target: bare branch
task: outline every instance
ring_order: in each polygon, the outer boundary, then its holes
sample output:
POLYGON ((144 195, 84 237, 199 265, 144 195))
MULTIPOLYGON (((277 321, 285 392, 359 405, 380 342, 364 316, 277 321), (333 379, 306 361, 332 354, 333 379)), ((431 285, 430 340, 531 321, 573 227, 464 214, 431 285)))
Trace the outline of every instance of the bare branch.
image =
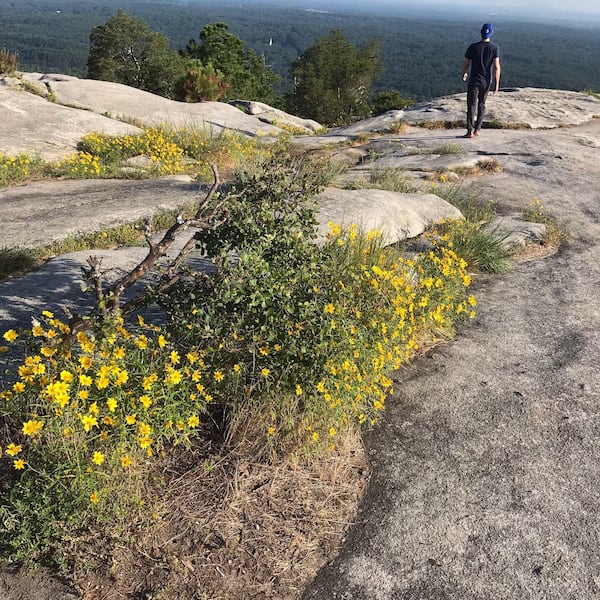
MULTIPOLYGON (((185 220, 178 216, 176 221, 165 233, 160 241, 156 242, 152 239, 151 218, 147 218, 144 234, 149 249, 145 258, 134 268, 123 276, 106 291, 103 288, 103 279, 100 267, 102 261, 102 257, 88 257, 89 268, 82 268, 85 278, 94 289, 97 304, 87 316, 68 314, 71 333, 65 337, 64 344, 72 343, 78 332, 90 328, 98 318, 104 319, 120 310, 125 314, 130 314, 144 305, 146 298, 146 292, 139 293, 122 304, 123 294, 147 274, 168 251, 178 236, 191 227, 205 230, 218 228, 227 220, 224 216, 217 220, 217 215, 221 210, 225 200, 219 202, 209 213, 205 214, 220 185, 219 171, 216 165, 210 164, 215 179, 205 197, 200 203, 193 219, 185 220)), ((177 270, 196 245, 196 238, 192 237, 183 247, 175 259, 171 261, 159 283, 155 284, 154 294, 163 292, 171 287, 180 279, 177 270)))

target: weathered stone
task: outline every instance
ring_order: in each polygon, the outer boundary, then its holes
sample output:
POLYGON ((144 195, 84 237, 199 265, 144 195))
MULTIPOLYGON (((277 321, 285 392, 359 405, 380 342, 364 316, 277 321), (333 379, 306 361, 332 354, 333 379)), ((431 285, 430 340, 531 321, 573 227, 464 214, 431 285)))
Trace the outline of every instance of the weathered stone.
MULTIPOLYGON (((499 90, 497 95, 489 94, 486 106, 486 116, 483 125, 503 126, 536 129, 553 128, 586 123, 600 115, 600 99, 591 95, 574 91, 533 88, 508 88, 499 90)), ((401 117, 409 124, 444 122, 456 124, 466 122, 466 93, 443 97, 414 106, 406 110, 401 117)))
POLYGON ((315 133, 323 129, 323 126, 316 121, 295 116, 260 102, 252 101, 235 100, 228 103, 241 109, 247 114, 256 116, 262 121, 279 127, 282 126, 304 131, 304 133, 315 133))
POLYGON ((319 207, 319 230, 323 236, 329 232, 329 221, 345 227, 355 224, 364 232, 375 230, 381 231, 384 244, 390 244, 420 235, 433 224, 443 219, 462 218, 462 215, 458 209, 434 194, 406 194, 376 189, 345 190, 336 188, 328 188, 317 196, 319 207))
POLYGON ((184 127, 200 129, 217 135, 225 129, 234 130, 249 136, 276 136, 282 133, 281 129, 265 123, 226 103, 215 102, 186 103, 167 99, 157 95, 117 83, 55 75, 45 75, 34 77, 24 73, 24 79, 45 83, 59 103, 74 106, 120 120, 143 123, 147 125, 163 125, 177 128, 184 127))
POLYGON ((542 242, 546 234, 547 228, 545 224, 527 221, 520 216, 513 214, 499 217, 484 226, 484 229, 503 241, 506 246, 513 247, 524 247, 533 244, 538 244, 542 242))
POLYGON ((50 160, 59 160, 77 151, 77 144, 87 134, 93 132, 118 135, 141 133, 140 129, 129 124, 114 120, 93 112, 80 110, 50 102, 39 96, 23 91, 0 87, 0 152, 12 155, 26 152, 50 160))

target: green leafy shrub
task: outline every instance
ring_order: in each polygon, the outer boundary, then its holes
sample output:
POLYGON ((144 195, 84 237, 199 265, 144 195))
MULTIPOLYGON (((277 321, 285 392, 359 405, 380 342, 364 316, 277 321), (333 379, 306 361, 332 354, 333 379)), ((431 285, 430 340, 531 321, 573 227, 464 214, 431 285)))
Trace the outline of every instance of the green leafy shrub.
POLYGON ((412 98, 402 96, 400 92, 396 90, 387 90, 385 91, 381 91, 376 94, 372 103, 372 111, 373 115, 379 115, 392 110, 402 110, 407 108, 415 102, 412 98))
POLYGON ((173 336, 183 346, 197 344, 206 349, 206 358, 226 367, 224 373, 235 380, 235 394, 228 385, 217 399, 228 415, 228 435, 240 441, 262 441, 273 448, 307 442, 331 441, 338 431, 361 424, 375 422, 391 384, 386 374, 409 357, 417 346, 417 335, 445 331, 458 316, 468 313, 464 290, 470 281, 466 275, 466 263, 450 252, 426 260, 436 264, 443 262, 445 271, 436 277, 436 287, 420 287, 421 263, 406 261, 393 249, 383 248, 378 234, 361 235, 355 227, 345 231, 332 224, 332 234, 323 247, 315 245, 316 225, 312 196, 318 189, 311 164, 299 164, 277 158, 252 175, 242 175, 230 191, 226 204, 229 218, 224 226, 201 236, 200 243, 218 270, 214 276, 184 280, 175 292, 160 300, 170 313, 173 336), (433 292, 449 294, 440 309, 427 299, 433 292), (448 289, 445 278, 459 283, 448 289))
POLYGON ((547 212, 540 198, 537 197, 532 199, 527 207, 522 211, 521 215, 524 220, 532 222, 544 224, 546 228, 546 232, 542 244, 549 246, 558 246, 564 234, 561 230, 556 219, 547 212))
POLYGON ((185 102, 216 101, 221 100, 225 95, 229 86, 222 72, 214 68, 212 64, 203 65, 200 61, 195 61, 195 64, 186 70, 186 74, 181 85, 182 89, 181 96, 185 102))
POLYGON ((101 307, 75 330, 46 310, 27 332, 4 331, 5 342, 27 350, 10 383, 0 394, 2 409, 0 416, 0 529, 4 555, 13 560, 48 560, 65 565, 71 551, 64 540, 85 538, 88 532, 125 520, 146 516, 152 505, 142 497, 157 460, 177 462, 177 445, 190 446, 209 423, 222 424, 225 439, 261 455, 288 452, 323 452, 347 432, 377 422, 393 385, 388 373, 408 360, 419 347, 451 335, 456 321, 474 314, 475 298, 466 294, 470 281, 465 260, 453 250, 450 235, 438 235, 425 253, 407 260, 394 248, 383 247, 380 232, 361 233, 355 225, 344 230, 331 222, 329 236, 318 244, 314 196, 328 177, 321 164, 278 155, 239 175, 232 185, 206 198, 207 210, 218 219, 214 227, 203 229, 195 240, 215 266, 209 273, 182 269, 168 293, 153 293, 170 317, 165 327, 139 321, 126 327, 119 315, 106 316, 101 307))

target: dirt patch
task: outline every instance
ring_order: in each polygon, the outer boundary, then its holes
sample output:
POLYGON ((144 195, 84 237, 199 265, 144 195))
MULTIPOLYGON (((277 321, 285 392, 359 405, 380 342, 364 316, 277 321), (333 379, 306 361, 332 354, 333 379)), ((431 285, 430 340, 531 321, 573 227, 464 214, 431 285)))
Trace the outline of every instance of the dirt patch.
POLYGON ((164 600, 183 598, 187 600, 222 599, 232 600, 267 599, 290 600, 299 598, 304 588, 326 562, 334 557, 362 497, 368 474, 362 443, 359 436, 353 434, 338 448, 315 461, 288 458, 276 464, 266 464, 233 452, 219 459, 207 460, 194 453, 188 455, 176 472, 163 472, 161 485, 150 493, 161 499, 152 522, 114 537, 99 536, 84 543, 75 568, 75 585, 84 600, 114 600, 126 598, 164 600))

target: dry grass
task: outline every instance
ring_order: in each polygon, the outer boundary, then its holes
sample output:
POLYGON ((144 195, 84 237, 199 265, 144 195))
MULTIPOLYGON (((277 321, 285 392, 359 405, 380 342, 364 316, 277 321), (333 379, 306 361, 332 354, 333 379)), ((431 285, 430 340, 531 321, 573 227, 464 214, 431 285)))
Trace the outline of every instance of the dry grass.
POLYGON ((266 599, 291 600, 299 598, 305 586, 325 563, 333 557, 356 510, 367 481, 367 468, 361 439, 356 433, 342 439, 339 447, 318 460, 288 458, 275 464, 257 463, 253 458, 232 453, 212 463, 204 462, 201 457, 188 456, 182 463, 198 462, 192 469, 189 464, 179 464, 177 472, 164 471, 160 488, 155 491, 162 499, 154 523, 138 531, 131 532, 115 545, 114 555, 102 557, 102 565, 78 572, 78 586, 85 600, 114 600, 125 598, 234 600, 266 599))
POLYGON ((522 263, 547 258, 555 254, 560 247, 560 238, 551 243, 547 244, 529 244, 516 252, 513 256, 513 260, 518 263, 522 263))
POLYGON ((464 120, 454 121, 432 120, 425 120, 417 123, 414 125, 430 130, 438 130, 445 129, 463 128, 466 126, 466 122, 464 120))
POLYGON ((503 169, 502 165, 495 159, 484 159, 477 162, 474 166, 466 167, 457 167, 452 170, 461 177, 472 177, 484 175, 501 173, 503 169))

